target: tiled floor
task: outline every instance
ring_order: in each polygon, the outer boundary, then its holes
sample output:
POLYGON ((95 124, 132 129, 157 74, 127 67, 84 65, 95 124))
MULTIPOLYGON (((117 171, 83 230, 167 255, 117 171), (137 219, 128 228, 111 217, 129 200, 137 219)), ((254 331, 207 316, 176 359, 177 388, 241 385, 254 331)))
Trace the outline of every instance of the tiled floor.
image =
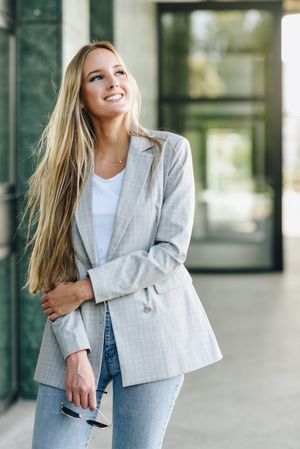
MULTIPOLYGON (((286 240, 287 265, 285 274, 229 275, 193 275, 195 285, 217 336, 224 358, 221 362, 201 370, 188 374, 171 419, 164 442, 164 449, 300 449, 300 239, 286 240)), ((20 401, 0 417, 0 449, 29 449, 33 422, 34 402, 20 401)), ((89 449, 110 449, 111 431, 95 430, 89 449)), ((103 404, 103 412, 111 416, 110 394, 103 404)))

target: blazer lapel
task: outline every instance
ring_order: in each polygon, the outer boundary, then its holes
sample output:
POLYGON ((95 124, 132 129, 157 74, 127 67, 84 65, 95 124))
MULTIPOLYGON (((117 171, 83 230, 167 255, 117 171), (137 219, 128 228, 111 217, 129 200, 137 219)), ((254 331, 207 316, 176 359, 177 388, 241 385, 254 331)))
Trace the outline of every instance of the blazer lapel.
POLYGON ((93 267, 97 265, 97 256, 96 247, 94 243, 94 236, 92 214, 92 200, 93 182, 93 178, 94 166, 93 161, 90 160, 89 163, 87 180, 83 188, 75 213, 75 217, 79 233, 83 242, 85 248, 88 256, 93 267))
MULTIPOLYGON (((128 154, 120 197, 118 204, 115 221, 107 257, 107 262, 112 258, 124 234, 134 212, 140 194, 144 186, 149 175, 153 160, 153 152, 145 151, 153 146, 146 137, 131 136, 128 154)), ((93 186, 94 163, 92 160, 90 164, 88 178, 85 184, 76 209, 75 217, 82 240, 93 267, 99 265, 94 237, 93 222, 92 200, 93 186)))

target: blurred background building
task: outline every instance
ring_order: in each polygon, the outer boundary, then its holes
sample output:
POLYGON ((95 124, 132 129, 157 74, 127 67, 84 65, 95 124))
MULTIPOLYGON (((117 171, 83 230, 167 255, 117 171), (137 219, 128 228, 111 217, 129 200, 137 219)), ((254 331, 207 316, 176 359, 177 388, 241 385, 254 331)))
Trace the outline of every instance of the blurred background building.
POLYGON ((36 298, 30 298, 24 286, 28 259, 23 254, 25 235, 16 235, 16 229, 22 208, 28 179, 36 165, 31 153, 53 106, 64 69, 78 48, 90 40, 111 40, 117 47, 141 88, 143 103, 141 123, 147 127, 164 129, 185 135, 191 143, 196 185, 196 207, 193 233, 186 265, 192 272, 266 272, 283 270, 282 222, 287 235, 300 235, 299 216, 300 166, 300 65, 298 53, 300 37, 300 0, 268 0, 262 1, 158 2, 151 0, 0 0, 0 402, 0 411, 16 398, 35 398, 36 386, 32 379, 45 320, 36 298))

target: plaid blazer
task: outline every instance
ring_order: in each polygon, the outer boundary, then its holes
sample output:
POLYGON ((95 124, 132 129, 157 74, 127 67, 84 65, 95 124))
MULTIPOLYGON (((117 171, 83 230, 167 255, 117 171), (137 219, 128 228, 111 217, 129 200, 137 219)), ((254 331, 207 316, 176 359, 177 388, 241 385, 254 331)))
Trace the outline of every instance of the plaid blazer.
POLYGON ((123 183, 106 263, 99 266, 94 238, 92 210, 93 162, 90 163, 89 175, 83 189, 72 224, 72 236, 80 278, 90 277, 94 292, 94 300, 85 302, 79 309, 52 322, 47 320, 45 327, 34 378, 38 382, 66 389, 66 357, 72 353, 86 348, 98 384, 100 372, 104 339, 105 309, 109 307, 119 357, 123 386, 127 386, 166 378, 195 370, 217 361, 222 358, 215 336, 193 285, 192 279, 184 264, 191 236, 195 203, 195 189, 191 149, 187 139, 173 133, 158 131, 150 132, 163 143, 162 155, 155 175, 153 188, 150 193, 150 179, 151 167, 158 148, 147 137, 131 136, 123 183))

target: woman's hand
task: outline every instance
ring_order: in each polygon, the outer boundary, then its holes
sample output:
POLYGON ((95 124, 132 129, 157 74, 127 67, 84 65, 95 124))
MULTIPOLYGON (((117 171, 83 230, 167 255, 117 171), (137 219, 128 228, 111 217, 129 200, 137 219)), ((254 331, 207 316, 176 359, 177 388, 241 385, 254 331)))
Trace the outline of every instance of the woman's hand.
POLYGON ((75 310, 84 302, 93 298, 93 291, 91 282, 89 278, 75 282, 63 282, 56 285, 54 289, 50 290, 45 290, 46 294, 40 299, 43 311, 48 318, 52 321, 75 310))
POLYGON ((66 376, 66 395, 67 401, 72 402, 77 406, 80 406, 85 409, 89 407, 93 411, 96 407, 96 394, 95 377, 85 349, 80 351, 76 352, 67 357, 66 362, 67 367, 66 376))

